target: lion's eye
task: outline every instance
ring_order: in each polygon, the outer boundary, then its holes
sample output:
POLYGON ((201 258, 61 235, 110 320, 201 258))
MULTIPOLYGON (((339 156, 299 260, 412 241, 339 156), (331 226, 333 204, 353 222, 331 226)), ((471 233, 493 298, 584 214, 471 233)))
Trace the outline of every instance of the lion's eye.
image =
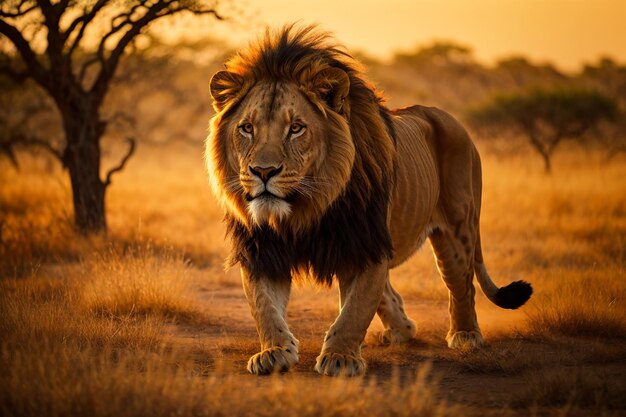
POLYGON ((290 130, 289 132, 290 136, 295 137, 299 136, 303 133, 306 128, 305 126, 299 123, 294 123, 290 125, 290 130))
POLYGON ((240 133, 241 132, 247 135, 251 135, 253 133, 254 129, 253 125, 250 123, 245 123, 239 126, 240 133))

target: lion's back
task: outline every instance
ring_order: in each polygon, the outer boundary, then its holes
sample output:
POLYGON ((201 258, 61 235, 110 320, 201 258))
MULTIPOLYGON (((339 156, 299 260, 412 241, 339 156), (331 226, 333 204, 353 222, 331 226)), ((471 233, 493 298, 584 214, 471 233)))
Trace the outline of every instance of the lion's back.
MULTIPOLYGON (((456 176, 463 177, 464 166, 469 164, 476 153, 474 146, 462 125, 446 112, 435 108, 419 106, 414 106, 391 111, 396 142, 396 170, 397 174, 394 195, 391 205, 390 227, 394 246, 394 256, 391 266, 397 266, 413 254, 421 245, 430 231, 444 215, 445 207, 441 207, 441 195, 449 192, 450 179, 445 178, 446 167, 460 155, 463 161, 457 163, 455 168, 461 173, 456 176)), ((472 182, 470 177, 459 180, 472 182)))

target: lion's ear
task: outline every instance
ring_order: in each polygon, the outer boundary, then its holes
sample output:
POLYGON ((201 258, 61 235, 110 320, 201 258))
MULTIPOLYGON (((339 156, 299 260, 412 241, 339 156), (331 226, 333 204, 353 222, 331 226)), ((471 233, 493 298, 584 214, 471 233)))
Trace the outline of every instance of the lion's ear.
POLYGON ((243 77, 240 75, 226 70, 222 70, 214 74, 210 81, 210 93, 213 100, 213 107, 218 112, 222 110, 226 105, 229 102, 236 99, 240 94, 243 87, 244 81, 243 77))
POLYGON ((326 102, 331 109, 338 113, 342 111, 345 98, 349 95, 350 81, 348 74, 339 68, 331 67, 320 71, 313 78, 310 88, 317 96, 326 102))

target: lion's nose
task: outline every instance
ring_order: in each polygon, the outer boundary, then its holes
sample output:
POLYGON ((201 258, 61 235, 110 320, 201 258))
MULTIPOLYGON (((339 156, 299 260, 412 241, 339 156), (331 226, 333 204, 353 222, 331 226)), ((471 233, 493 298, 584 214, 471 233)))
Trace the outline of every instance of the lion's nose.
POLYGON ((251 173, 260 178, 265 184, 272 177, 278 174, 282 171, 282 165, 278 167, 269 166, 269 167, 254 166, 256 167, 249 167, 251 173))

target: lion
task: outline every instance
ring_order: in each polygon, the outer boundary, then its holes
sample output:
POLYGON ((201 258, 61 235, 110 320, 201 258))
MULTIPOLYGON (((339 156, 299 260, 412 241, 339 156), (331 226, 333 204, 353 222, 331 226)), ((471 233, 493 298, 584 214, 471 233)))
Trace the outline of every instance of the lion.
POLYGON ((405 315, 402 297, 391 285, 388 272, 408 259, 429 238, 443 280, 449 291, 450 327, 446 338, 449 348, 480 347, 483 341, 475 310, 474 274, 487 298, 502 308, 517 309, 531 297, 532 285, 520 280, 499 289, 487 273, 481 248, 479 226, 482 181, 480 157, 465 129, 452 116, 436 108, 417 106, 391 110, 384 106, 383 96, 366 80, 357 61, 327 33, 313 26, 298 28, 293 25, 270 31, 228 60, 224 68, 211 77, 210 90, 216 115, 211 119, 205 154, 212 189, 224 208, 228 234, 232 242, 228 265, 239 265, 244 291, 257 327, 261 351, 250 358, 246 369, 255 375, 289 370, 298 362, 298 341, 289 328, 285 317, 293 277, 312 276, 319 284, 339 283, 340 313, 326 334, 314 369, 322 375, 359 375, 367 368, 360 349, 370 323, 377 312, 384 326, 382 343, 404 343, 416 335, 416 323, 405 315))

